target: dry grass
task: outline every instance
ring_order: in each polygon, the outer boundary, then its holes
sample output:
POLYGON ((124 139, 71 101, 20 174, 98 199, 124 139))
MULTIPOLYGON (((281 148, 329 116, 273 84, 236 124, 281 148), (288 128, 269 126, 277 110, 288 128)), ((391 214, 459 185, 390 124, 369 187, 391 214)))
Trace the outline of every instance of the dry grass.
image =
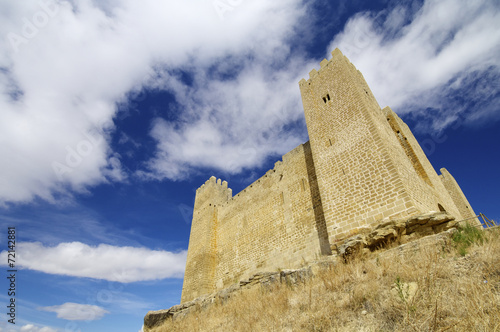
POLYGON ((155 332, 172 331, 496 331, 500 331, 500 231, 496 230, 484 233, 484 241, 471 243, 465 256, 456 244, 444 249, 441 253, 422 252, 402 258, 379 258, 371 257, 359 259, 324 270, 303 284, 295 285, 278 284, 268 288, 256 287, 232 297, 223 304, 217 304, 191 313, 184 319, 177 319, 155 330, 155 332), (418 283, 416 294, 411 294, 406 286, 411 283, 418 283))

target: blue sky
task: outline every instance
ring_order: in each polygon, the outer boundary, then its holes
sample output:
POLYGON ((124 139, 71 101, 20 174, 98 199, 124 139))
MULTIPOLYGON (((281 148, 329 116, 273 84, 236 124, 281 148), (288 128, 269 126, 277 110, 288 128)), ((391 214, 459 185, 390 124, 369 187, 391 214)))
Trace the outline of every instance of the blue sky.
MULTIPOLYGON (((8 324, 5 313, 0 321, 0 331, 46 332, 63 331, 140 331, 147 310, 163 309, 179 303, 195 190, 212 175, 227 181, 235 194, 266 172, 283 154, 308 140, 298 83, 338 46, 364 75, 381 106, 391 106, 411 127, 437 171, 444 166, 456 177, 475 211, 500 221, 499 191, 500 93, 500 6, 496 0, 357 1, 243 0, 138 1, 126 0, 0 0, 0 135, 0 266, 6 272, 7 226, 17 227, 17 325, 8 324)), ((6 277, 0 284, 0 303, 8 304, 6 277)))

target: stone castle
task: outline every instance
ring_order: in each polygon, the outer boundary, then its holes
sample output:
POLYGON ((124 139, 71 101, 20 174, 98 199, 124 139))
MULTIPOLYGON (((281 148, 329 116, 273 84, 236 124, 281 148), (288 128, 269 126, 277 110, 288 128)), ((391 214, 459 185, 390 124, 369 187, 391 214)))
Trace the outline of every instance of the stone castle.
POLYGON ((432 211, 446 211, 457 219, 474 218, 474 212, 456 181, 446 169, 441 169, 441 175, 437 174, 407 125, 388 107, 381 109, 362 75, 338 49, 333 51, 331 60, 323 60, 319 71, 313 69, 308 80, 303 79, 299 82, 308 132, 310 140, 287 153, 266 174, 234 197, 226 182, 212 177, 196 191, 196 195, 181 302, 185 303, 198 297, 225 288, 258 272, 297 267, 322 255, 330 255, 338 242, 356 233, 359 229, 379 223, 390 218, 402 218, 432 211))

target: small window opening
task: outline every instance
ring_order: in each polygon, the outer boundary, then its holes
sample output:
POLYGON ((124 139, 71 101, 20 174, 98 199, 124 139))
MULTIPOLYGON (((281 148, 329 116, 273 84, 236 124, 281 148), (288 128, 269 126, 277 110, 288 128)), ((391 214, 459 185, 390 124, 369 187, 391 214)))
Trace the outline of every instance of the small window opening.
POLYGON ((447 212, 446 211, 442 205, 440 204, 438 204, 439 211, 443 212, 447 212))
POLYGON ((325 103, 326 103, 332 99, 330 97, 328 93, 326 96, 322 98, 324 102, 325 103))

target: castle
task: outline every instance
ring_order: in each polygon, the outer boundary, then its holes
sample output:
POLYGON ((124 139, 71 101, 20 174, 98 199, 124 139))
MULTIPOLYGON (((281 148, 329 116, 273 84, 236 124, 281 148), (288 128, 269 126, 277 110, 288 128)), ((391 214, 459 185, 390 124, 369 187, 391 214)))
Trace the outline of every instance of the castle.
POLYGON ((313 69, 308 80, 303 79, 299 82, 308 132, 310 140, 287 153, 263 176, 234 197, 227 183, 212 177, 196 191, 196 195, 181 302, 185 302, 227 287, 260 271, 275 271, 280 268, 295 268, 322 255, 330 255, 336 243, 355 233, 358 229, 392 218, 399 218, 438 210, 446 211, 459 220, 476 216, 462 191, 450 173, 444 168, 437 174, 408 127, 389 107, 381 109, 362 75, 338 49, 332 52, 332 60, 322 60, 319 72, 313 69))

